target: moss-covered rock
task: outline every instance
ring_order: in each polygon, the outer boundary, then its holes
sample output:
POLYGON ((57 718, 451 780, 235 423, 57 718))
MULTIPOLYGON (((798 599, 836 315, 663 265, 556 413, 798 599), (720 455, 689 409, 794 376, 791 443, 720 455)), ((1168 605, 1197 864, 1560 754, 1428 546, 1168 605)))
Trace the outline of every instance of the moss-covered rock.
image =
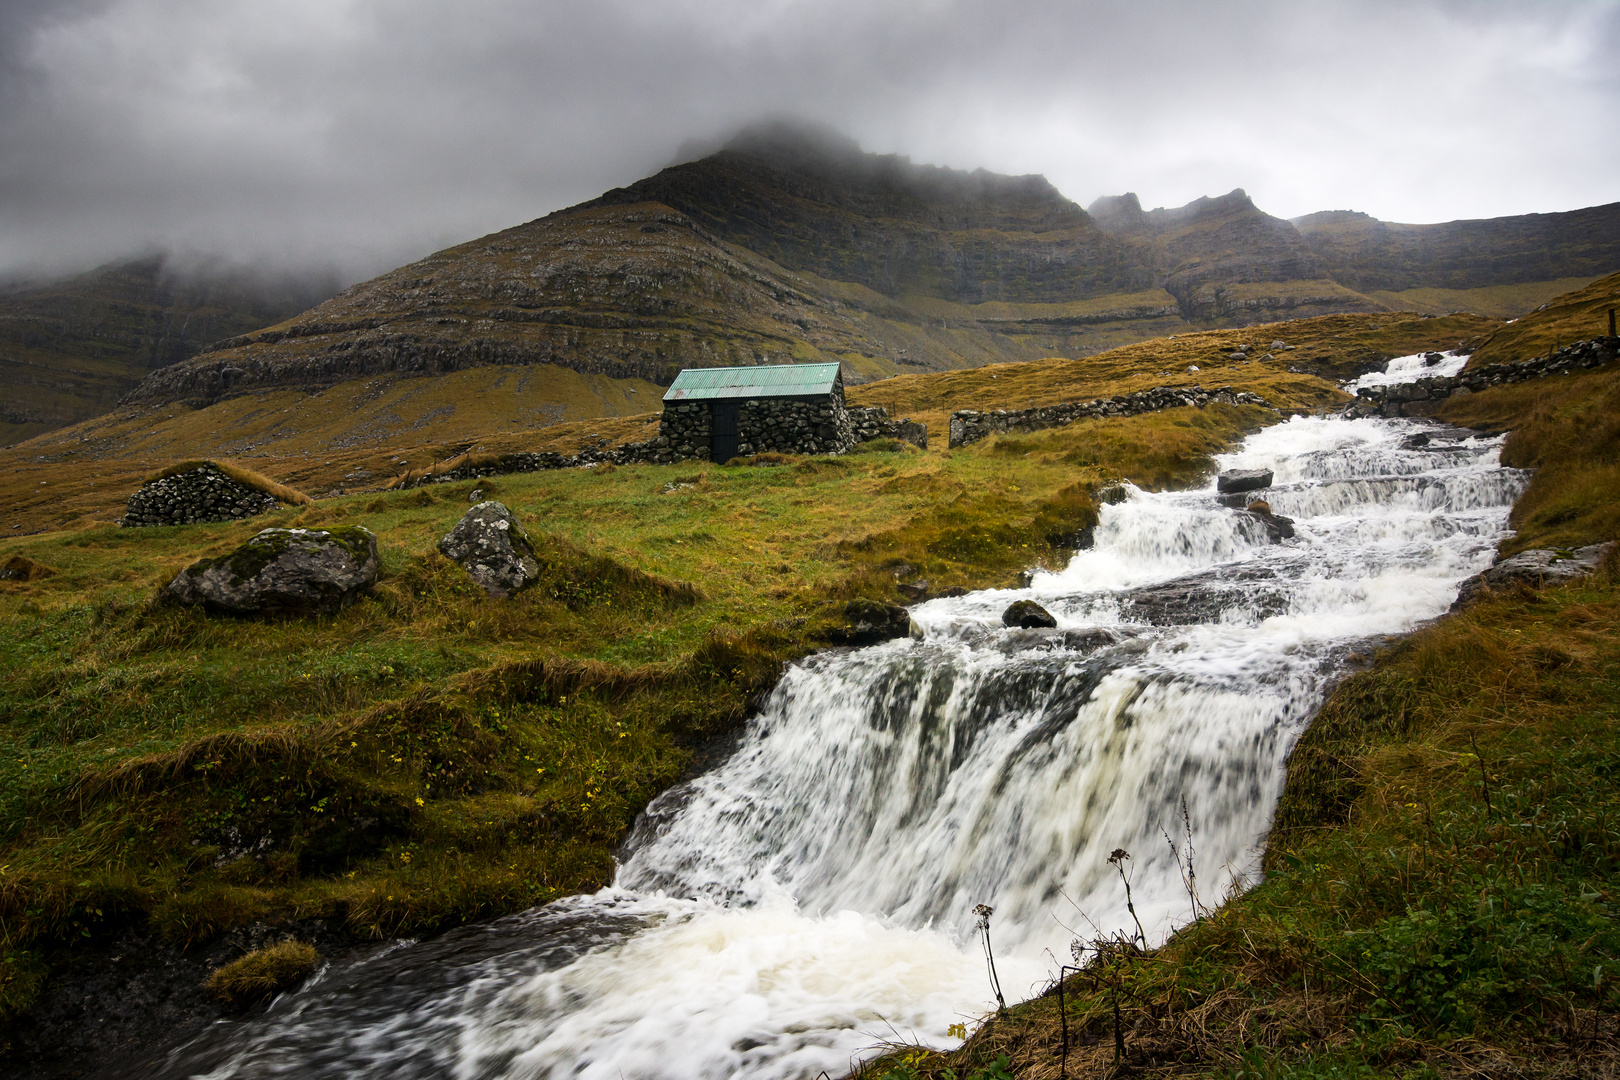
POLYGON ((199 561, 180 573, 164 590, 165 596, 176 602, 236 615, 299 615, 332 613, 346 606, 375 582, 378 570, 376 538, 370 531, 356 525, 329 529, 265 529, 224 557, 199 561))

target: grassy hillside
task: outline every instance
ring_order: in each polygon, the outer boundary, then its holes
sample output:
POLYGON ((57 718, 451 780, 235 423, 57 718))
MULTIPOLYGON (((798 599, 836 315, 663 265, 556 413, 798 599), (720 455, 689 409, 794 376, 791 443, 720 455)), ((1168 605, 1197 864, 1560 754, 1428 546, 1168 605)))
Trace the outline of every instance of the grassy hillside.
POLYGON ((337 290, 331 282, 202 266, 180 267, 162 255, 113 264, 53 284, 0 288, 0 444, 10 443, 105 412, 152 370, 186 359, 216 340, 269 325, 320 302, 337 290))
MULTIPOLYGON (((1093 515, 1089 491, 1121 476, 1150 487, 1192 484, 1208 474, 1210 454, 1278 415, 1255 407, 1212 407, 1085 423, 951 452, 878 444, 844 458, 791 460, 775 467, 649 466, 505 476, 476 485, 513 508, 536 533, 547 564, 541 584, 507 603, 489 601, 433 548, 464 511, 473 483, 333 497, 243 523, 120 531, 105 524, 137 478, 163 465, 141 444, 96 443, 92 426, 10 459, 8 506, 26 490, 40 518, 87 506, 75 527, 0 540, 0 559, 23 557, 55 574, 0 585, 0 963, 0 1002, 13 1013, 36 997, 52 970, 140 925, 182 944, 261 920, 325 917, 359 935, 423 932, 604 884, 614 846, 644 802, 701 761, 712 736, 730 729, 787 658, 849 639, 851 599, 898 600, 897 567, 940 588, 1009 584, 1021 569, 1066 558, 1052 543, 1093 515), (215 618, 154 603, 158 588, 194 559, 222 553, 267 523, 368 526, 380 536, 382 578, 370 597, 336 616, 276 623, 215 618)), ((1160 364, 1211 355, 1232 343, 1219 335, 1133 348, 1090 372, 1055 362, 956 373, 949 392, 919 380, 891 383, 925 414, 956 393, 964 404, 1016 404, 1045 391, 1066 399, 1165 380, 1160 364)), ((1269 328, 1325 370, 1358 367, 1371 354, 1443 344, 1472 323, 1352 317, 1269 328)), ((1279 406, 1308 409, 1339 399, 1332 382, 1277 362, 1176 376, 1257 388, 1279 406)), ((598 420, 545 428, 554 445, 587 440, 607 426, 598 420)), ((307 492, 324 490, 276 458, 244 461, 307 492)), ((491 450, 537 445, 510 433, 485 439, 491 450)))
POLYGON ((1365 294, 1393 310, 1404 310, 1436 315, 1459 311, 1467 311, 1502 319, 1519 318, 1559 296, 1580 289, 1591 282, 1586 278, 1561 278, 1547 281, 1531 281, 1508 285, 1496 285, 1467 289, 1420 287, 1395 291, 1373 290, 1365 294))
MULTIPOLYGON (((477 367, 440 376, 382 377, 347 380, 319 393, 283 390, 232 398, 204 408, 133 406, 0 452, 0 535, 116 521, 141 476, 173 459, 194 456, 233 458, 312 494, 378 489, 395 476, 466 452, 576 451, 586 445, 639 441, 655 433, 661 389, 645 381, 586 376, 564 368, 477 367)), ((938 375, 903 376, 849 388, 851 404, 884 406, 928 424, 931 439, 945 445, 950 411, 962 408, 1020 408, 1049 402, 1082 400, 1159 385, 1230 385, 1260 393, 1269 400, 1316 407, 1337 399, 1332 387, 1310 373, 1345 379, 1391 356, 1453 345, 1496 328, 1496 321, 1465 315, 1431 318, 1400 314, 1323 317, 1244 329, 1194 333, 1118 348, 1091 358, 1002 364, 938 375), (1239 345, 1256 346, 1258 357, 1278 337, 1296 346, 1268 362, 1232 362, 1228 355, 1239 345)))
POLYGON ((1615 309, 1620 318, 1620 273, 1612 273, 1575 290, 1551 299, 1526 316, 1501 327, 1482 339, 1469 365, 1479 365, 1509 360, 1547 355, 1559 346, 1576 341, 1608 334, 1610 309, 1615 309))

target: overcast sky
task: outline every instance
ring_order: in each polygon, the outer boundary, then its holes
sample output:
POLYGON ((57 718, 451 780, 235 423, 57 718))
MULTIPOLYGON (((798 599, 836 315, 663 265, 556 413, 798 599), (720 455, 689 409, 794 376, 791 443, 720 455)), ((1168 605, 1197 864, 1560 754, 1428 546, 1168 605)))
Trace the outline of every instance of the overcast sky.
POLYGON ((1419 222, 1569 209, 1620 200, 1620 0, 1321 0, 1065 3, 1048 0, 268 0, 0 0, 0 272, 73 270, 154 245, 292 266, 330 264, 351 280, 596 195, 667 165, 686 139, 715 139, 761 116, 791 114, 836 125, 871 150, 906 153, 919 162, 1043 175, 1080 204, 1132 189, 1149 209, 1243 186, 1264 210, 1287 217, 1322 209, 1361 209, 1387 220, 1419 222))

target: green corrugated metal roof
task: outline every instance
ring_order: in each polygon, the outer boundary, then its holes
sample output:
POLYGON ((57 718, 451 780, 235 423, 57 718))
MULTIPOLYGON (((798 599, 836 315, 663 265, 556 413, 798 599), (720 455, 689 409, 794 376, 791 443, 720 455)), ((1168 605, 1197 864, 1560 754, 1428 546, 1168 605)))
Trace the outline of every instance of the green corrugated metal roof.
POLYGON ((682 369, 662 399, 666 401, 822 395, 831 393, 838 378, 840 364, 831 363, 740 367, 682 369))

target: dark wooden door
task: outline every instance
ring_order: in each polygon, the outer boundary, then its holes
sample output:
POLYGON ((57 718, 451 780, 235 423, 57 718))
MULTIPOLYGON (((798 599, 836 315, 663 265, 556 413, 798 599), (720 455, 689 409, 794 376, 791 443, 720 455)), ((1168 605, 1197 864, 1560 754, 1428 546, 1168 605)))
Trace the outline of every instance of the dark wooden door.
POLYGON ((711 405, 711 460, 717 463, 724 463, 737 455, 738 441, 738 427, 740 403, 736 401, 713 401, 711 405))

